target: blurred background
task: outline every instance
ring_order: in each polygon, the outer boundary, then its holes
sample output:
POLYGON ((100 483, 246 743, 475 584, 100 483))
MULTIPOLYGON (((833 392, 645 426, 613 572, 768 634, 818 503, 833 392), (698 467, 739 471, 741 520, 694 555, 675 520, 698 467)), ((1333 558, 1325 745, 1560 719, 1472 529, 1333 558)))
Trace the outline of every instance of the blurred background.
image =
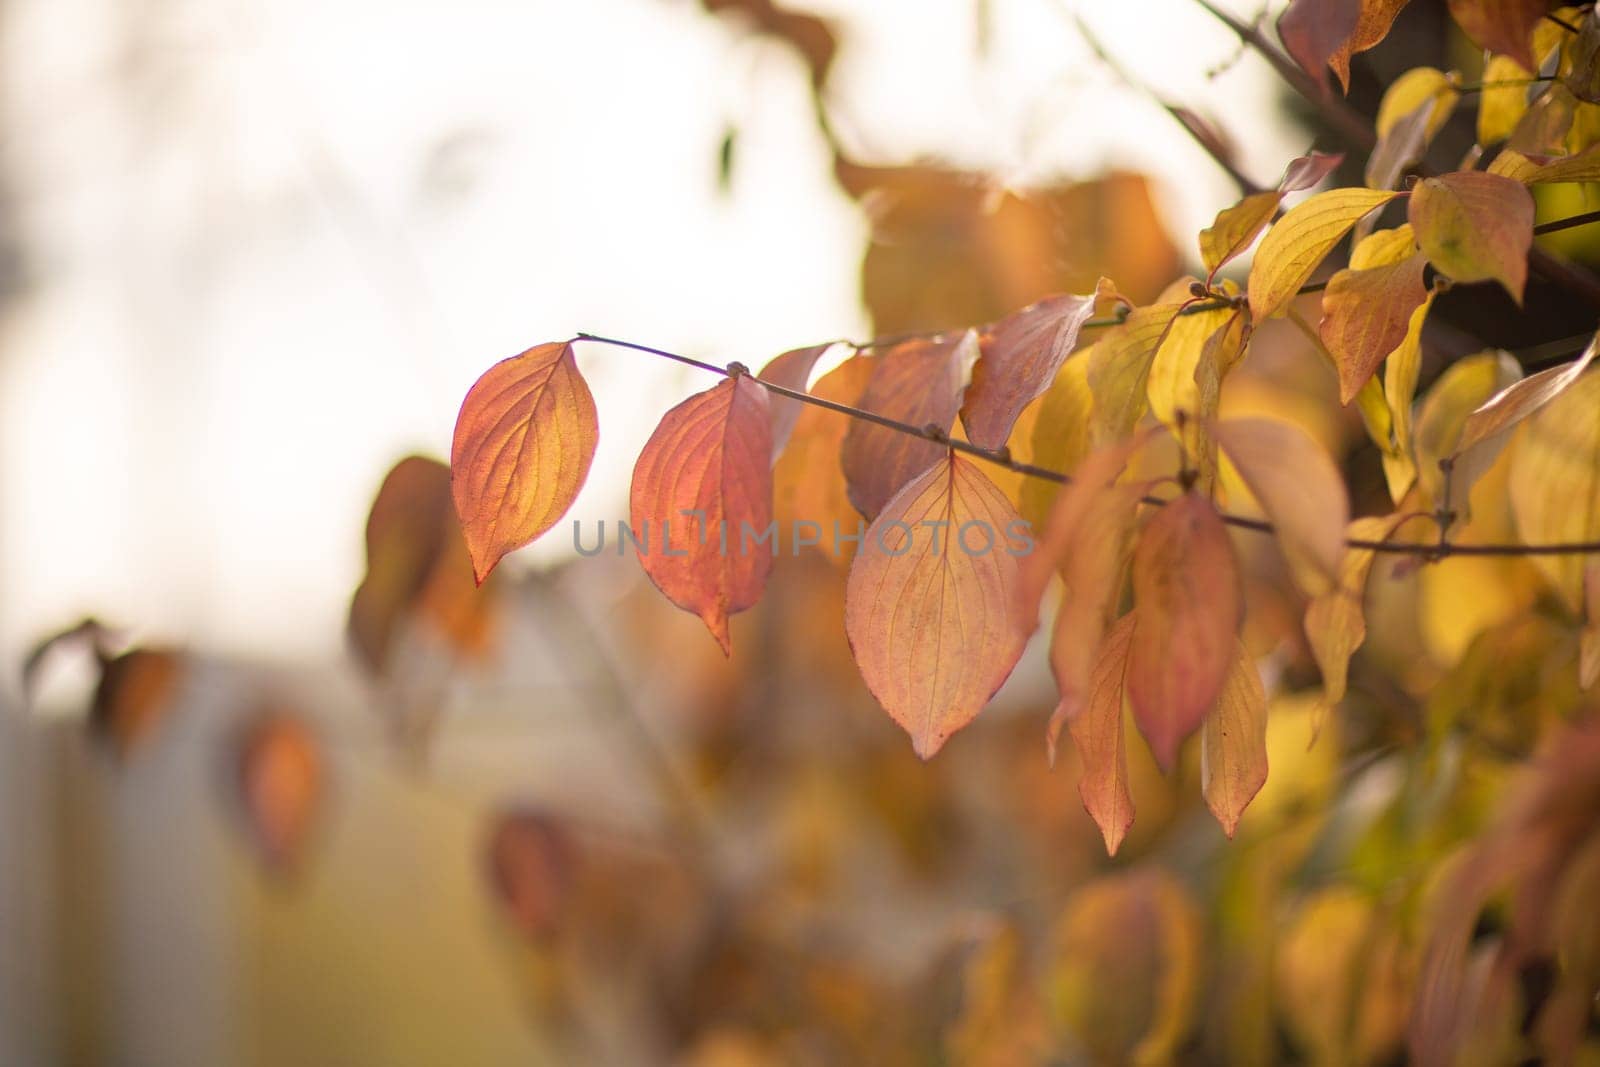
MULTIPOLYGON (((1138 1044, 1230 1061, 1381 1059, 1397 1046, 1399 996, 1371 1005, 1304 961, 1365 931, 1390 962, 1376 894, 1315 882, 1316 898, 1278 888, 1325 827, 1302 822, 1345 774, 1374 775, 1351 817, 1372 819, 1399 787, 1392 765, 1346 762, 1338 724, 1308 753, 1315 717, 1305 650, 1266 624, 1251 645, 1291 682, 1273 708, 1273 774, 1231 853, 1199 801, 1196 767, 1163 780, 1141 748, 1134 759, 1139 820, 1110 881, 1099 836, 1077 802, 1075 765, 1048 770, 1039 741, 1054 691, 1037 647, 981 721, 925 766, 861 687, 842 637, 842 570, 821 555, 782 560, 762 607, 736 619, 731 663, 624 558, 575 559, 564 527, 505 563, 481 593, 471 589, 442 467, 461 396, 491 362, 583 329, 752 366, 804 343, 973 324, 1106 274, 1144 301, 1195 265, 1194 236, 1239 189, 1160 107, 1158 96, 1219 120, 1240 169, 1266 185, 1308 147, 1335 148, 1228 30, 1190 1, 866 0, 451 0, 0 0, 0 663, 31 661, 32 702, 8 667, 0 695, 0 1063, 1027 1062, 1042 1055, 1112 1061, 1138 1044), (1054 969, 1048 1011, 1027 978, 1064 946, 1131 994, 1111 1007, 1085 999, 1085 975, 1054 969), (1215 1011, 1193 1024, 1202 958, 1215 1011)), ((601 415, 601 451, 571 518, 623 517, 631 464, 662 411, 710 382, 641 353, 579 346, 601 415)), ((1259 375, 1241 380, 1234 403, 1293 412, 1341 455, 1361 439, 1302 341, 1263 330, 1259 375)), ((1384 49, 1359 62, 1352 100, 1370 114, 1384 78, 1450 50, 1439 5, 1418 1, 1384 49)), ((1395 664, 1427 640, 1443 660, 1532 599, 1517 594, 1396 639, 1395 664)), ((1251 618, 1295 617, 1282 567, 1258 551, 1251 618)))

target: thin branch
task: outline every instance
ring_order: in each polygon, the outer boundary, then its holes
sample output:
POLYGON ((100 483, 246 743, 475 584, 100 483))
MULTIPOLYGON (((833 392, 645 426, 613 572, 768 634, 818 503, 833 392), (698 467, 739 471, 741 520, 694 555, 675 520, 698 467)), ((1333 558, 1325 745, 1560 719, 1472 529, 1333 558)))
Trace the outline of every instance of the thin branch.
POLYGON ((1464 95, 1494 89, 1526 87, 1532 85, 1556 80, 1556 75, 1540 75, 1526 78, 1495 80, 1456 86, 1454 91, 1464 95))
MULTIPOLYGON (((770 392, 940 445, 1019 474, 1064 485, 1072 481, 1070 474, 1014 460, 1007 446, 993 451, 950 436, 948 432, 931 425, 919 426, 757 378, 770 392)), ((1448 542, 1421 544, 1353 538, 1345 539, 1346 546, 1385 553, 1418 556, 1434 561, 1449 556, 1522 556, 1600 553, 1600 541, 1539 544, 1461 544, 1448 542)), ((596 342, 662 357, 729 378, 750 373, 742 364, 735 363, 722 367, 653 346, 580 331, 573 340, 596 342)), ((1268 521, 1221 512, 1221 521, 1237 528, 1272 534, 1275 527, 1268 521)), ((1147 495, 1141 502, 1153 506, 1164 506, 1171 501, 1147 495)))
POLYGON ((1580 28, 1568 22, 1554 13, 1545 13, 1545 18, 1569 32, 1575 34, 1581 33, 1580 28))
POLYGON ((1553 220, 1536 225, 1533 229, 1535 236, 1559 231, 1584 225, 1593 222, 1600 221, 1600 210, 1588 212, 1562 219, 1553 220))

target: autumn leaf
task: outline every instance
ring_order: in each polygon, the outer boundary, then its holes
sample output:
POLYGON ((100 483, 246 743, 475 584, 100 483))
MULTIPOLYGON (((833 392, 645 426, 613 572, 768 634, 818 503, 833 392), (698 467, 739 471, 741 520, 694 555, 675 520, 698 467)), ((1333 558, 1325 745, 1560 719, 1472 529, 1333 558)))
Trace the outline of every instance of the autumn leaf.
POLYGON ((1435 380, 1417 413, 1414 435, 1418 483, 1427 504, 1442 504, 1448 498, 1451 508, 1467 520, 1472 485, 1489 469, 1510 434, 1500 431, 1477 440, 1463 453, 1461 446, 1463 431, 1472 414, 1521 377, 1521 367, 1508 352, 1484 352, 1455 361, 1435 380))
MULTIPOLYGON (((1030 436, 1032 462, 1052 470, 1071 472, 1083 461, 1091 449, 1093 397, 1087 378, 1088 359, 1081 356, 1064 364, 1051 387, 1039 402, 1039 411, 1030 436)), ((1041 478, 1023 478, 1018 511, 1035 529, 1042 530, 1060 489, 1055 483, 1041 478)))
POLYGON ((320 810, 325 789, 325 770, 320 745, 300 717, 273 709, 261 712, 239 739, 235 769, 239 798, 250 837, 267 868, 285 873, 299 862, 320 810))
POLYGON ((866 685, 890 716, 910 735, 918 757, 930 759, 954 732, 971 722, 1010 673, 1022 651, 1026 633, 1015 624, 1021 544, 1017 537, 1021 521, 1007 500, 974 463, 947 449, 944 458, 918 475, 890 500, 871 527, 850 571, 846 592, 845 632, 866 685))
MULTIPOLYGON (((805 392, 813 369, 820 358, 834 346, 832 342, 791 350, 773 358, 759 373, 759 379, 793 391, 805 392)), ((768 390, 768 399, 772 422, 772 440, 774 461, 781 454, 791 435, 805 405, 800 401, 768 390)))
POLYGON ((1528 108, 1528 90, 1532 74, 1508 56, 1492 56, 1484 66, 1477 119, 1477 138, 1480 145, 1488 146, 1509 138, 1528 108))
POLYGON ((972 380, 961 409, 962 423, 971 442, 987 449, 997 449, 1005 445, 1022 410, 1050 387, 1063 363, 1076 347, 1082 325, 1093 317, 1097 301, 1115 291, 1108 279, 1102 278, 1094 293, 1083 295, 1057 295, 1028 306, 999 321, 981 343, 982 353, 972 371, 972 380))
POLYGON ((1290 162, 1277 189, 1248 195, 1238 203, 1219 212, 1212 225, 1199 234, 1199 245, 1208 280, 1212 280, 1222 266, 1247 250, 1275 215, 1285 193, 1299 191, 1313 187, 1343 162, 1344 155, 1313 152, 1290 162))
MULTIPOLYGON (((1364 168, 1364 182, 1368 188, 1387 190, 1397 188, 1406 170, 1422 160, 1436 126, 1434 119, 1442 112, 1447 113, 1445 102, 1435 97, 1428 97, 1417 103, 1413 110, 1403 114, 1382 133, 1364 168)), ((1453 98, 1448 107, 1453 108, 1453 98)))
POLYGON ((1586 347, 1579 358, 1568 364, 1551 368, 1515 382, 1503 389, 1470 414, 1465 421, 1455 451, 1457 457, 1494 440, 1502 440, 1511 429, 1562 394, 1582 376, 1600 349, 1600 333, 1586 347))
MULTIPOLYGON (((1349 659, 1365 640, 1366 632, 1364 604, 1366 583, 1376 553, 1373 548, 1349 547, 1344 554, 1337 585, 1311 600, 1304 615, 1304 628, 1315 659, 1323 677, 1324 705, 1330 709, 1342 700, 1346 691, 1349 659)), ((1352 540, 1379 541, 1388 539, 1404 517, 1397 515, 1357 518, 1343 533, 1352 540)))
POLYGON ((725 654, 731 654, 728 616, 751 607, 760 599, 776 550, 776 531, 772 524, 771 419, 767 391, 748 375, 738 374, 682 402, 667 413, 640 453, 633 475, 630 504, 631 526, 640 541, 637 553, 649 578, 674 604, 701 617, 725 654))
POLYGON ((598 423, 591 393, 578 370, 570 343, 547 343, 495 364, 478 379, 466 396, 456 422, 451 457, 451 488, 458 516, 472 558, 475 576, 480 585, 504 554, 528 544, 552 527, 570 507, 589 472, 598 439, 598 423))
POLYGON ((1324 591, 1337 578, 1344 549, 1342 532, 1349 519, 1349 500, 1340 472, 1326 452, 1303 431, 1289 423, 1273 419, 1227 419, 1215 424, 1212 433, 1269 519, 1300 586, 1313 596, 1324 591))
POLYGON ((1280 311, 1306 282, 1333 247, 1360 218, 1399 195, 1392 191, 1344 188, 1317 193, 1289 211, 1272 226, 1255 254, 1249 277, 1248 292, 1252 313, 1258 322, 1280 311))
POLYGON ((1439 271, 1457 282, 1497 280, 1520 305, 1522 298, 1533 234, 1534 203, 1524 186, 1510 178, 1481 172, 1464 171, 1422 180, 1413 190, 1409 202, 1409 220, 1424 254, 1439 271))
POLYGON ((1138 616, 1130 651, 1126 691, 1137 723, 1163 770, 1175 766, 1179 743, 1198 728, 1223 686, 1244 611, 1237 565, 1227 531, 1211 502, 1188 492, 1161 509, 1142 530, 1132 564, 1134 601, 1138 616))
POLYGON ((1206 715, 1201 734, 1201 781, 1206 803, 1230 839, 1234 836, 1240 816, 1267 780, 1267 706, 1264 688, 1254 662, 1243 644, 1236 640, 1232 661, 1214 707, 1206 715))
POLYGON ((1279 17, 1276 24, 1279 37, 1288 53, 1304 71, 1321 84, 1330 61, 1348 42, 1357 27, 1361 12, 1361 0, 1291 0, 1290 4, 1279 17))
POLYGON ((180 686, 187 672, 184 658, 175 650, 157 647, 142 648, 136 647, 113 657, 101 659, 101 673, 92 701, 89 720, 91 729, 108 744, 118 759, 127 758, 150 741, 175 707, 180 686))
POLYGON ((1415 451, 1412 436, 1412 409, 1420 376, 1422 356, 1421 339, 1424 324, 1433 302, 1435 290, 1430 292, 1412 314, 1403 340, 1386 360, 1383 388, 1384 399, 1389 411, 1395 447, 1394 453, 1385 452, 1383 457, 1386 479, 1390 488, 1392 498, 1397 504, 1415 481, 1415 451))
POLYGON ((1083 768, 1077 789, 1085 808, 1100 828, 1108 855, 1114 856, 1134 819, 1134 807, 1129 787, 1124 720, 1124 680, 1135 619, 1133 612, 1115 623, 1098 647, 1082 710, 1066 721, 1083 768))
POLYGON ((1314 187, 1342 164, 1345 158, 1344 153, 1326 153, 1314 151, 1290 161, 1277 187, 1283 193, 1303 191, 1314 187))
POLYGON ((1539 65, 1532 52, 1531 45, 1533 30, 1549 8, 1547 0, 1448 0, 1450 14, 1472 42, 1491 53, 1508 56, 1526 70, 1536 69, 1539 65))
MULTIPOLYGON (((960 336, 931 340, 916 340, 897 345, 878 357, 859 406, 867 410, 917 427, 934 426, 946 433, 951 429, 979 353, 978 335, 969 330, 960 336)), ((841 460, 851 502, 869 521, 907 483, 936 463, 946 448, 942 445, 863 420, 852 421, 842 446, 841 460)))
POLYGON ((1157 353, 1182 305, 1178 303, 1163 303, 1133 310, 1124 324, 1102 337, 1089 352, 1088 383, 1094 398, 1095 441, 1104 443, 1126 437, 1148 408, 1148 378, 1157 353))
POLYGON ((1600 181, 1600 144, 1573 155, 1557 157, 1531 157, 1510 148, 1503 149, 1488 168, 1488 173, 1499 175, 1527 184, 1571 183, 1600 181))
POLYGON ((1351 57, 1374 47, 1387 36, 1395 18, 1408 0, 1363 0, 1355 29, 1343 46, 1331 57, 1330 63, 1344 88, 1348 90, 1351 57))
MULTIPOLYGON (((845 539, 863 530, 865 525, 849 500, 841 465, 842 446, 852 420, 845 414, 816 405, 801 405, 803 409, 773 470, 775 515, 782 535, 795 533, 803 522, 815 525, 818 543, 836 549, 826 555, 841 567, 848 567, 854 555, 855 542, 845 539)), ((815 382, 810 392, 815 397, 850 406, 857 406, 875 367, 876 357, 854 355, 815 382)), ((783 551, 798 553, 798 544, 789 544, 783 551)))
POLYGON ((1332 276, 1323 297, 1323 313, 1318 333, 1334 360, 1339 379, 1341 403, 1349 404, 1387 356, 1404 341, 1412 314, 1427 296, 1423 281, 1427 259, 1418 252, 1396 263, 1360 269, 1343 269, 1332 276))
POLYGON ((570 831, 552 815, 535 810, 510 810, 495 816, 489 835, 487 869, 491 886, 503 913, 520 934, 534 942, 549 941, 561 929, 577 873, 578 853, 570 831))
MULTIPOLYGON (((1514 444, 1510 461, 1511 504, 1517 530, 1525 543, 1600 541, 1600 417, 1600 374, 1590 373, 1582 376, 1523 425, 1514 444)), ((1532 559, 1574 613, 1582 609, 1584 557, 1580 555, 1538 555, 1532 559)))

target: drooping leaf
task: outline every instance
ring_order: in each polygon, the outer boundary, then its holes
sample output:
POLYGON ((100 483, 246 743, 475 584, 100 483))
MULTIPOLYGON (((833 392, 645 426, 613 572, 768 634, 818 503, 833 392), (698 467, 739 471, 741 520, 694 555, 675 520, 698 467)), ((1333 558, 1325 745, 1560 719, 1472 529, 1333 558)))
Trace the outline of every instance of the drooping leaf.
POLYGON ((530 543, 559 521, 571 505, 588 474, 598 441, 598 424, 592 396, 577 367, 570 343, 547 343, 495 364, 469 390, 456 421, 451 458, 451 486, 456 509, 480 585, 504 554, 530 543))
POLYGON ((1084 807, 1100 828, 1108 855, 1114 856, 1134 819, 1134 805, 1129 787, 1124 720, 1124 679, 1135 618, 1132 612, 1117 622, 1098 645, 1082 711, 1068 719, 1068 727, 1083 768, 1078 787, 1084 807))
POLYGON ((1356 30, 1362 11, 1362 0, 1293 0, 1278 19, 1276 26, 1280 39, 1289 54, 1303 70, 1319 83, 1323 83, 1330 60, 1345 47, 1356 30))
POLYGON ((452 503, 450 468, 438 461, 418 456, 402 458, 387 474, 369 512, 365 538, 367 570, 351 601, 346 629, 353 648, 367 668, 381 675, 387 668, 402 630, 414 621, 428 624, 467 658, 486 649, 495 617, 495 599, 475 589, 473 569, 452 503))
MULTIPOLYGON (((1092 444, 1093 396, 1087 383, 1088 358, 1081 357, 1067 362, 1058 373, 1055 381, 1040 402, 1039 413, 1031 433, 1032 462, 1045 468, 1065 472, 1074 471, 1088 454, 1092 444)), ((1045 479, 1029 477, 1023 480, 1018 510, 1035 530, 1043 530, 1059 486, 1045 479)))
POLYGON ((1430 292, 1412 314, 1405 337, 1386 360, 1383 388, 1384 398, 1390 414, 1395 451, 1384 455, 1385 475, 1396 504, 1415 481, 1415 451, 1412 439, 1412 408, 1420 376, 1422 357, 1421 339, 1424 324, 1434 298, 1434 290, 1430 292))
MULTIPOLYGON (((804 392, 817 361, 834 346, 832 342, 788 351, 772 359, 759 373, 759 379, 791 390, 804 392)), ((790 437, 805 405, 800 401, 769 391, 769 407, 772 419, 772 438, 774 463, 782 452, 790 437)))
POLYGON ((630 495, 630 524, 640 540, 637 550, 642 565, 656 587, 676 605, 699 616, 727 655, 732 653, 727 617, 757 603, 772 565, 776 542, 765 538, 772 523, 771 417, 767 391, 749 376, 740 373, 670 409, 647 442, 636 463, 630 495))
POLYGON ((1210 493, 1216 484, 1218 464, 1217 448, 1212 433, 1212 426, 1219 409, 1222 383, 1244 357, 1251 335, 1249 319, 1245 309, 1240 309, 1210 335, 1202 347, 1194 371, 1196 390, 1196 418, 1183 426, 1182 442, 1196 475, 1195 487, 1202 493, 1210 493))
POLYGON ((1255 255, 1249 276, 1248 291, 1252 313, 1258 322, 1278 312, 1289 302, 1335 245, 1360 218, 1399 195, 1391 191, 1344 188, 1317 193, 1289 211, 1272 226, 1255 255))
POLYGON ((1488 146, 1509 138, 1528 109, 1528 83, 1533 75, 1511 58, 1506 56, 1493 56, 1485 65, 1481 81, 1486 87, 1480 91, 1477 121, 1477 138, 1480 145, 1488 146))
POLYGON ((1209 276, 1213 277, 1221 267, 1248 249, 1273 218, 1282 199, 1282 194, 1276 190, 1254 193, 1246 196, 1238 203, 1219 212, 1211 226, 1201 231, 1198 238, 1201 257, 1209 276))
POLYGON ((1461 450, 1462 433, 1472 413, 1522 376, 1520 366, 1508 352, 1484 352, 1453 362, 1432 385, 1418 410, 1414 435, 1418 484, 1425 496, 1424 504, 1443 504, 1446 498, 1446 478, 1440 462, 1449 467, 1449 505, 1465 519, 1468 515, 1471 488, 1499 454, 1508 435, 1503 433, 1479 440, 1463 454, 1461 450))
POLYGON ((1115 291, 1108 279, 1102 278, 1095 293, 1083 295, 1059 295, 1037 302, 1001 320, 982 341, 982 354, 972 371, 972 381, 961 410, 961 419, 969 440, 983 448, 997 449, 1006 443, 1021 411, 1050 387, 1063 363, 1076 347, 1082 324, 1093 317, 1097 301, 1115 291))
MULTIPOLYGON (((1367 578, 1376 554, 1373 548, 1351 547, 1344 554, 1337 586, 1311 600, 1306 610, 1304 624, 1307 637, 1323 678, 1324 705, 1330 708, 1342 701, 1346 690, 1349 659, 1366 637, 1364 602, 1367 578)), ((1390 537, 1403 516, 1360 517, 1349 524, 1344 534, 1353 540, 1380 541, 1390 537)))
POLYGON ((872 524, 852 566, 846 589, 846 636, 866 684, 880 704, 911 737, 915 751, 923 759, 931 758, 954 732, 968 724, 1009 675, 1026 643, 1023 629, 1015 624, 1020 550, 1016 536, 1020 520, 1010 504, 976 464, 947 449, 944 458, 920 474, 895 495, 872 524))
MULTIPOLYGON (((1511 505, 1518 533, 1525 544, 1600 541, 1600 414, 1600 374, 1586 373, 1524 424, 1512 448, 1510 473, 1511 505)), ((1580 555, 1538 555, 1532 559, 1574 612, 1582 608, 1584 558, 1580 555)))
POLYGON ((1323 297, 1323 315, 1319 328, 1319 335, 1336 362, 1342 403, 1349 404, 1387 356, 1403 342, 1413 313, 1427 296, 1423 281, 1427 260, 1418 252, 1397 263, 1361 269, 1342 269, 1331 278, 1323 297))
POLYGON ((1201 741, 1201 786, 1208 806, 1228 837, 1234 837, 1240 816, 1267 780, 1267 703, 1259 672, 1244 645, 1236 640, 1233 657, 1217 701, 1204 720, 1201 741))
POLYGON ((1579 358, 1568 364, 1552 367, 1509 385, 1471 413, 1464 425, 1456 451, 1459 455, 1505 433, 1549 403, 1568 389, 1583 375, 1600 350, 1600 333, 1586 347, 1579 358))
POLYGON ((1132 639, 1126 687, 1136 722, 1160 765, 1169 771, 1175 764, 1179 743, 1199 727, 1222 687, 1244 611, 1237 565, 1227 531, 1210 501, 1188 492, 1163 508, 1143 527, 1132 564, 1134 599, 1138 620, 1132 639))
POLYGON ((1520 305, 1527 272, 1527 257, 1533 240, 1534 200, 1521 183, 1502 176, 1480 172, 1462 171, 1420 181, 1409 200, 1409 218, 1419 244, 1429 260, 1440 272, 1458 282, 1497 280, 1520 305))
POLYGON ((1342 531, 1349 520, 1349 502, 1343 479, 1333 461, 1314 440, 1294 425, 1273 419, 1226 419, 1214 425, 1213 434, 1272 523, 1279 542, 1301 587, 1310 595, 1318 595, 1336 581, 1344 551, 1342 531))
POLYGON ((94 733, 110 746, 115 756, 123 760, 149 742, 174 708, 186 671, 185 659, 176 650, 158 647, 136 647, 113 657, 101 659, 101 676, 95 690, 90 710, 89 724, 94 733))
POLYGON ((1362 0, 1361 9, 1355 30, 1343 46, 1335 53, 1330 62, 1342 85, 1348 90, 1350 61, 1353 55, 1372 49, 1387 36, 1396 16, 1408 0, 1362 0))
POLYGON ((1095 441, 1101 444, 1127 437, 1148 407, 1147 386, 1151 365, 1182 304, 1165 303, 1135 309, 1123 325, 1111 331, 1097 342, 1088 354, 1088 383, 1094 398, 1095 441))
MULTIPOLYGON (((1176 436, 1191 469, 1197 472, 1196 487, 1208 494, 1215 481, 1216 459, 1207 419, 1220 395, 1220 376, 1216 394, 1203 389, 1201 379, 1211 371, 1200 368, 1209 348, 1216 367, 1225 374, 1224 364, 1231 365, 1241 353, 1232 350, 1233 328, 1239 321, 1239 312, 1229 306, 1203 310, 1189 309, 1189 313, 1174 317, 1170 330, 1159 347, 1149 373, 1147 389, 1151 412, 1176 436)), ((1237 296, 1237 289, 1230 280, 1220 286, 1229 297, 1237 296)))
POLYGON ((1198 911, 1183 886, 1158 868, 1146 868, 1088 883, 1069 899, 1054 936, 1050 985, 1055 1018, 1077 1048, 1086 1049, 1088 1062, 1108 1064, 1162 1064, 1170 1061, 1193 1027, 1199 994, 1202 927, 1198 911))
POLYGON ((1445 108, 1445 102, 1437 97, 1430 96, 1419 101, 1412 111, 1404 113, 1381 135, 1364 168, 1364 183, 1369 188, 1386 190, 1398 188, 1407 169, 1420 162, 1424 157, 1435 126, 1434 119, 1445 108))
POLYGON ((291 713, 270 709, 261 713, 243 732, 235 756, 236 781, 247 830, 266 868, 286 873, 299 863, 320 810, 325 790, 325 770, 320 745, 302 719, 291 713))
MULTIPOLYGON (((865 524, 849 500, 841 463, 842 445, 852 421, 850 416, 815 405, 800 405, 804 408, 796 421, 788 443, 773 470, 774 510, 781 535, 813 533, 813 527, 800 528, 803 523, 815 524, 817 548, 842 567, 848 567, 857 545, 849 538, 862 531, 865 524)), ((811 388, 812 396, 857 407, 874 369, 876 357, 857 354, 820 378, 811 388)), ((791 554, 798 552, 799 535, 781 550, 791 554)))
POLYGON ((1531 48, 1534 28, 1550 7, 1546 0, 1448 0, 1450 13, 1467 37, 1481 48, 1495 54, 1508 56, 1525 69, 1536 69, 1538 65, 1531 48))
MULTIPOLYGON (((946 433, 951 429, 980 350, 976 334, 969 331, 956 337, 908 341, 879 356, 859 405, 867 410, 916 426, 935 426, 946 433)), ((938 461, 945 446, 862 420, 851 421, 840 455, 851 502, 869 521, 906 484, 938 461)))

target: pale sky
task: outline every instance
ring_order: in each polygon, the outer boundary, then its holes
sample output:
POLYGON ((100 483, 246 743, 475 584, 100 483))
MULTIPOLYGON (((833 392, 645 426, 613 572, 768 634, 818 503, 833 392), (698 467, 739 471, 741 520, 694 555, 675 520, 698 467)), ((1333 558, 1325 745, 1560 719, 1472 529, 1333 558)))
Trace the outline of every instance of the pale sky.
MULTIPOLYGON (((867 331, 855 284, 867 222, 832 183, 799 61, 778 47, 741 38, 681 0, 439 0, 11 0, 0 45, 0 128, 32 286, 0 317, 0 650, 7 655, 86 612, 217 651, 323 659, 341 656, 344 608, 361 569, 364 514, 384 470, 410 450, 446 457, 456 408, 472 380, 493 361, 581 328, 753 365, 790 346, 867 331), (730 122, 741 129, 732 191, 716 190, 717 145, 730 122)), ((1153 174, 1160 208, 1182 246, 1235 194, 1225 177, 1145 99, 1120 87, 1080 44, 1063 0, 989 0, 993 42, 986 58, 974 52, 975 0, 821 0, 795 5, 839 16, 845 35, 833 91, 839 127, 868 163, 938 156, 1016 181, 1091 176, 1110 163, 1153 174)), ((1224 117, 1250 173, 1267 182, 1306 144, 1275 113, 1271 75, 1251 59, 1209 82, 1204 72, 1234 56, 1232 40, 1187 0, 1077 6, 1124 63, 1172 96, 1224 117)), ((596 392, 603 437, 590 484, 573 514, 617 516, 636 454, 661 411, 709 383, 696 372, 625 351, 586 349, 579 359, 596 392)), ((510 562, 513 566, 567 549, 561 537, 510 562)))

